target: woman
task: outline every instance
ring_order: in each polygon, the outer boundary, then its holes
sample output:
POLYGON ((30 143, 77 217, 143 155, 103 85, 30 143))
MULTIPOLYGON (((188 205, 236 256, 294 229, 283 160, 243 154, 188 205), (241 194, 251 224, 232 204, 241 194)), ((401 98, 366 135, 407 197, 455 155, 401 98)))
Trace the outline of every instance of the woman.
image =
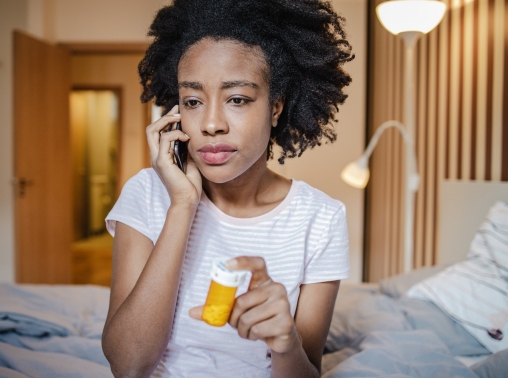
POLYGON ((141 171, 126 184, 118 201, 107 218, 108 229, 114 236, 111 300, 103 335, 103 348, 115 376, 234 377, 318 377, 323 349, 340 280, 347 277, 349 270, 347 230, 344 205, 304 183, 279 176, 266 167, 273 143, 282 147, 281 163, 288 157, 299 156, 306 148, 317 146, 322 138, 332 141, 336 138, 330 123, 338 106, 347 98, 341 89, 352 80, 339 66, 353 58, 341 22, 329 4, 316 0, 249 0, 203 1, 175 0, 174 4, 159 11, 148 34, 155 37, 139 67, 143 88, 142 101, 154 99, 156 104, 165 107, 167 114, 146 128, 152 168, 141 171), (217 257, 229 257, 228 268, 252 271, 251 280, 240 288, 228 325, 221 328, 212 327, 199 320, 210 282, 209 272, 212 260, 217 257), (187 143, 189 154, 185 174, 174 162, 174 143, 187 143), (182 132, 172 126, 180 120, 182 132))

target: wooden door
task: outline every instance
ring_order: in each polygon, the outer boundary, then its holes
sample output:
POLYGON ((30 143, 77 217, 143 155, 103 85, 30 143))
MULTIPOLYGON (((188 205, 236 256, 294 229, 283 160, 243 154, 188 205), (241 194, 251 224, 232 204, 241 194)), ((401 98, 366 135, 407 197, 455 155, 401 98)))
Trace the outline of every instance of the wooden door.
POLYGON ((71 267, 72 213, 71 150, 69 119, 69 96, 71 87, 70 64, 70 54, 65 50, 15 31, 14 39, 15 152, 15 175, 17 180, 15 207, 16 281, 22 283, 71 283, 72 279, 71 267))

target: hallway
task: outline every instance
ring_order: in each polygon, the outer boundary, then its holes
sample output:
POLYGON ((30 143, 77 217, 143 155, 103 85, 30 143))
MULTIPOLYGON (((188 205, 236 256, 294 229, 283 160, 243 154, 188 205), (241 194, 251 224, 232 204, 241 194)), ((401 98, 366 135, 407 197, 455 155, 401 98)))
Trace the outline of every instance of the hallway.
POLYGON ((112 250, 113 238, 107 232, 103 234, 74 242, 72 246, 73 259, 72 263, 73 275, 73 284, 93 284, 105 286, 110 286, 112 265, 112 250))

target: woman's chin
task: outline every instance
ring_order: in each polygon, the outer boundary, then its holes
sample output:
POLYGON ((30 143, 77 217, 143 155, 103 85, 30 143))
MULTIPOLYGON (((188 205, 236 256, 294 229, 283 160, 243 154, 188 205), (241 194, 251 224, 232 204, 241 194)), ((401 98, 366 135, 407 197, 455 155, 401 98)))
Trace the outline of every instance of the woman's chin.
POLYGON ((233 180, 240 175, 238 172, 234 172, 225 165, 215 165, 211 166, 200 167, 200 171, 204 179, 210 182, 217 184, 223 184, 233 180))
POLYGON ((231 164, 226 164, 222 165, 207 165, 198 167, 200 171, 203 178, 210 182, 217 184, 222 184, 233 181, 249 170, 249 168, 243 169, 238 167, 231 164))

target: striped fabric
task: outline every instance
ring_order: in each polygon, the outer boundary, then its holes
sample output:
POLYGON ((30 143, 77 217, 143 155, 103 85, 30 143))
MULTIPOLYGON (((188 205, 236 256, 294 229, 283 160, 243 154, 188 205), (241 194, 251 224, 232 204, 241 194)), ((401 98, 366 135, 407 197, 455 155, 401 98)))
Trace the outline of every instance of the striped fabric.
POLYGON ((498 202, 490 210, 486 220, 477 232, 471 244, 468 260, 453 265, 444 271, 412 287, 408 292, 408 296, 425 300, 431 301, 458 322, 484 345, 488 349, 494 353, 508 348, 508 205, 498 202))
MULTIPOLYGON (((263 341, 254 342, 240 338, 235 330, 228 325, 218 328, 209 326, 188 316, 190 308, 204 303, 210 282, 209 274, 212 259, 223 256, 230 257, 245 255, 264 256, 272 280, 285 284, 291 307, 291 314, 295 314, 301 284, 309 284, 347 278, 349 271, 348 240, 344 205, 303 182, 293 180, 291 188, 285 199, 275 208, 264 215, 252 218, 234 218, 222 212, 203 194, 190 233, 183 269, 171 337, 165 353, 153 376, 160 377, 270 377, 270 353, 263 341)), ((118 201, 106 219, 108 229, 114 236, 115 220, 125 223, 148 237, 155 243, 162 229, 170 202, 166 189, 153 169, 144 169, 127 182, 118 201)), ((244 293, 249 285, 247 280, 238 290, 238 294, 244 293)))

